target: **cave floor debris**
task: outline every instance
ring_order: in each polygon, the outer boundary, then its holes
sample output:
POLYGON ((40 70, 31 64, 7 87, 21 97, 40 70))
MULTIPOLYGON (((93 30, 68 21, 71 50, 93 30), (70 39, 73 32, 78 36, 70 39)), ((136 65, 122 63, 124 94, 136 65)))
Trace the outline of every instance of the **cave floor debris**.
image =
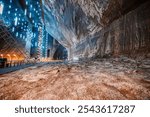
POLYGON ((150 99, 150 60, 144 60, 139 62, 131 59, 125 58, 113 58, 109 59, 100 59, 90 60, 79 62, 67 63, 63 63, 55 65, 48 64, 41 66, 34 66, 17 71, 4 75, 0 75, 0 99, 9 100, 7 99, 16 100, 35 100, 39 99, 50 100, 66 100, 70 99, 75 100, 80 100, 78 99, 85 100, 112 100, 116 99, 123 100, 132 100, 134 99, 139 100, 150 99))

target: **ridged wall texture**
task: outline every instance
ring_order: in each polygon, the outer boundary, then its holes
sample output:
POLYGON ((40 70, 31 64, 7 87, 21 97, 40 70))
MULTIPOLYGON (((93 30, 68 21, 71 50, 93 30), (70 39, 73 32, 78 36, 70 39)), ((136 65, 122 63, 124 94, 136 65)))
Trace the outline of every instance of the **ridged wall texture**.
POLYGON ((56 39, 64 46, 68 49, 69 53, 69 58, 77 57, 80 58, 84 58, 96 56, 104 57, 102 56, 112 55, 117 56, 121 54, 136 56, 140 54, 144 54, 147 55, 150 51, 150 46, 149 48, 150 40, 150 13, 149 15, 150 10, 149 5, 150 7, 150 2, 147 0, 131 0, 133 1, 125 0, 63 0, 65 1, 59 0, 43 0, 44 7, 43 5, 45 14, 44 19, 46 26, 47 32, 49 33, 56 39))
POLYGON ((108 26, 104 28, 94 36, 93 37, 88 39, 84 42, 77 44, 75 51, 75 55, 79 56, 80 58, 84 57, 101 56, 99 57, 108 56, 112 56, 110 55, 116 56, 121 55, 119 54, 126 55, 132 57, 142 56, 144 57, 149 56, 150 50, 150 10, 149 5, 150 7, 150 2, 149 2, 145 4, 144 4, 135 10, 132 11, 118 19, 108 26))

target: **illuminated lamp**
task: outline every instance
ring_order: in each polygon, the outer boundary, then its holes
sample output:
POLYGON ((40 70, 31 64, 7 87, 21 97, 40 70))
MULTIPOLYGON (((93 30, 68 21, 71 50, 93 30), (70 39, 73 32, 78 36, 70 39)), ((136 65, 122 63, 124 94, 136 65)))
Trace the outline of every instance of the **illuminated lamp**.
POLYGON ((26 5, 28 5, 28 1, 26 1, 26 5))
POLYGON ((16 34, 16 37, 18 37, 18 31, 16 34))
POLYGON ((35 39, 36 35, 34 32, 34 37, 35 39))
POLYGON ((15 30, 14 26, 12 29, 12 32, 16 31, 15 30))
POLYGON ((75 61, 78 61, 80 59, 77 57, 73 57, 74 62, 75 61))
POLYGON ((25 15, 27 15, 27 9, 25 9, 24 14, 25 15))
POLYGON ((17 61, 18 59, 18 58, 16 54, 13 54, 13 55, 16 59, 17 61))
POLYGON ((0 3, 0 15, 4 14, 3 13, 4 5, 1 1, 0 3))
POLYGON ((20 34, 20 38, 22 38, 22 34, 20 34))
POLYGON ((0 55, 3 59, 3 54, 0 55))
POLYGON ((15 26, 16 26, 18 22, 18 18, 16 16, 15 21, 15 26))
POLYGON ((10 54, 7 54, 7 55, 11 61, 11 57, 10 54))
POLYGON ((32 16, 31 12, 29 15, 30 19, 32 16))

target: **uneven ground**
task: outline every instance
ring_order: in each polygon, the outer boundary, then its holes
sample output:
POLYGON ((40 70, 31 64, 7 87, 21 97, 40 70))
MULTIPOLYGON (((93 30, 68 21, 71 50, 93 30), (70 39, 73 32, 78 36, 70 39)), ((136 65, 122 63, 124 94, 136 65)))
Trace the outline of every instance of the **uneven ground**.
POLYGON ((53 65, 48 64, 39 66, 35 66, 4 75, 0 75, 0 99, 58 99, 98 99, 138 99, 150 99, 150 60, 136 61, 131 59, 125 58, 98 59, 90 61, 77 62, 65 64, 65 63, 57 65, 53 64, 53 65))

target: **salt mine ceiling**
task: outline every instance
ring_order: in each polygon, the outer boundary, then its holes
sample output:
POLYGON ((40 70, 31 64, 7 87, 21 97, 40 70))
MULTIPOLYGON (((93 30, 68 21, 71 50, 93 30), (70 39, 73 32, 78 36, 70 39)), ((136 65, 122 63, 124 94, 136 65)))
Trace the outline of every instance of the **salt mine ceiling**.
POLYGON ((59 0, 43 0, 44 10, 44 16, 47 31, 55 38, 61 43, 65 46, 72 46, 79 42, 81 40, 85 39, 89 36, 94 34, 99 31, 103 26, 101 19, 104 8, 105 10, 108 4, 108 0, 94 0, 96 1, 88 0, 63 0, 65 1, 59 0))
POLYGON ((63 45, 67 47, 72 46, 73 46, 80 41, 87 39, 93 36, 103 28, 111 23, 115 20, 132 10, 136 8, 141 3, 147 1, 145 0, 44 0, 42 1, 44 8, 44 19, 47 32, 49 33, 55 38, 63 45))

